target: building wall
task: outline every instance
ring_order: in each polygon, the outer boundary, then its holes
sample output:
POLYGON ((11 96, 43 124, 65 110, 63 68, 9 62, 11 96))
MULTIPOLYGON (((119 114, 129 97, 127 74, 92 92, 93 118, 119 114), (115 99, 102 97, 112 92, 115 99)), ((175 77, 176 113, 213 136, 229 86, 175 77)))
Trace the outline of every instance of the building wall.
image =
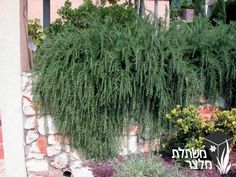
MULTIPOLYGON (((156 12, 157 12, 158 17, 162 18, 163 19, 167 21, 165 22, 169 22, 169 12, 170 4, 169 0, 158 0, 156 12)), ((150 11, 150 12, 154 12, 155 11, 154 8, 155 8, 154 3, 155 3, 154 0, 145 0, 145 5, 146 9, 150 11)))
MULTIPOLYGON (((43 0, 28 0, 28 18, 31 19, 39 18, 42 22, 43 18, 43 0)), ((158 16, 163 18, 169 21, 169 0, 158 0, 158 9, 157 7, 158 16)), ((58 18, 57 10, 61 7, 63 6, 65 0, 51 0, 51 14, 50 12, 51 18, 51 22, 58 18)), ((145 6, 149 11, 154 12, 154 0, 145 0, 145 6)), ((72 4, 72 7, 77 7, 83 4, 83 0, 71 0, 72 4)), ((93 0, 94 4, 99 4, 98 0, 93 0)), ((120 3, 125 2, 125 0, 121 0, 120 3)))
POLYGON ((37 18, 41 20, 42 22, 43 16, 43 0, 28 0, 28 19, 33 19, 37 18))

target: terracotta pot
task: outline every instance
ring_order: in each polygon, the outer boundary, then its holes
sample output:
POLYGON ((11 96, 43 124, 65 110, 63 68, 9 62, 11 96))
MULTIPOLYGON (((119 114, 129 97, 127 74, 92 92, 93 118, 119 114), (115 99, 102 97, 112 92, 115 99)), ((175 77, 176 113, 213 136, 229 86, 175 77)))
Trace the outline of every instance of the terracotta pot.
POLYGON ((181 16, 183 20, 192 21, 194 17, 194 9, 182 9, 182 15, 181 16))

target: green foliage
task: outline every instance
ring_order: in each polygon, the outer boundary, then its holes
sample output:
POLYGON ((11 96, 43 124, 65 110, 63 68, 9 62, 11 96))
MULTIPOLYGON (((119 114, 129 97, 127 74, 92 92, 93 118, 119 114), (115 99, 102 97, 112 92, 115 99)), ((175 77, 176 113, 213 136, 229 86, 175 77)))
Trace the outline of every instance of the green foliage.
POLYGON ((171 6, 170 9, 170 17, 171 21, 173 21, 177 20, 180 15, 181 11, 181 8, 179 8, 175 6, 171 6))
MULTIPOLYGON (((114 6, 103 8, 99 7, 91 14, 84 16, 84 19, 88 19, 86 27, 82 27, 76 22, 62 24, 62 28, 48 37, 41 50, 39 50, 35 58, 35 71, 37 75, 37 80, 34 86, 34 97, 42 112, 52 115, 55 119, 55 123, 59 131, 64 135, 70 137, 71 144, 77 148, 81 148, 87 157, 92 158, 105 158, 112 155, 115 155, 119 147, 118 141, 130 117, 134 117, 142 122, 145 116, 151 114, 145 110, 154 109, 148 106, 152 100, 148 95, 144 95, 144 90, 147 86, 142 75, 150 64, 147 61, 143 63, 142 58, 145 50, 151 44, 143 42, 149 32, 153 34, 149 39, 154 38, 154 32, 155 28, 149 23, 136 17, 134 11, 120 6, 114 6), (131 17, 128 21, 126 14, 131 17), (146 44, 141 48, 140 43, 146 44), (140 118, 133 116, 138 114, 140 118), (140 28, 139 25, 147 27, 140 28)), ((154 89, 150 87, 150 93, 154 89)), ((159 67, 158 63, 155 67, 159 67)))
POLYGON ((236 141, 236 110, 235 108, 230 111, 229 110, 220 112, 217 113, 218 120, 216 126, 216 128, 225 132, 234 136, 234 141, 236 141))
POLYGON ((42 114, 48 114, 52 116, 59 133, 69 138, 71 144, 82 151, 87 158, 103 159, 116 154, 119 148, 120 138, 123 134, 123 129, 133 122, 139 123, 143 131, 149 125, 150 134, 161 131, 165 122, 163 115, 178 103, 182 106, 195 102, 201 94, 213 102, 217 95, 225 96, 227 103, 231 104, 235 94, 234 90, 236 51, 235 24, 218 26, 214 28, 204 19, 200 19, 191 24, 181 23, 174 23, 166 30, 165 24, 160 21, 151 22, 147 19, 136 16, 133 8, 121 6, 103 7, 95 7, 91 4, 86 4, 78 9, 72 9, 68 6, 59 13, 63 16, 57 28, 51 28, 48 33, 48 37, 40 49, 36 52, 35 58, 33 92, 35 102, 42 114), (227 84, 228 89, 223 90, 227 84))
POLYGON ((124 162, 119 163, 114 167, 117 173, 113 176, 116 177, 160 177, 158 176, 166 177, 174 177, 172 176, 179 177, 184 177, 185 175, 179 172, 178 167, 176 166, 168 167, 164 165, 153 156, 151 155, 144 156, 140 155, 138 155, 134 156, 128 157, 124 159, 124 162))
POLYGON ((206 0, 192 0, 195 8, 195 12, 197 15, 202 14, 203 14, 204 10, 203 12, 205 1, 206 0))
POLYGON ((166 119, 171 122, 171 123, 175 128, 169 137, 169 141, 165 139, 165 142, 171 142, 169 143, 162 143, 162 150, 168 153, 171 153, 172 149, 179 148, 177 147, 183 148, 205 149, 204 141, 205 137, 210 133, 217 131, 221 131, 226 133, 230 135, 234 135, 234 140, 236 140, 235 133, 236 135, 236 109, 224 111, 219 110, 215 108, 207 106, 198 108, 194 106, 189 106, 181 109, 179 105, 168 114, 166 114, 166 119))
POLYGON ((218 0, 219 9, 218 18, 221 20, 225 23, 226 21, 226 13, 225 4, 225 0, 218 0))
POLYGON ((226 21, 226 8, 225 1, 223 0, 218 0, 215 4, 213 8, 212 13, 210 19, 213 20, 213 19, 216 20, 216 19, 223 22, 224 24, 226 21))
POLYGON ((36 45, 36 46, 40 46, 44 40, 45 39, 45 35, 43 31, 42 32, 42 27, 40 23, 40 20, 39 19, 36 19, 32 20, 28 20, 28 33, 31 37, 32 35, 32 39, 36 45))
POLYGON ((196 36, 192 36, 191 44, 195 49, 192 55, 196 63, 195 63, 200 69, 201 83, 205 85, 203 93, 210 99, 213 100, 218 96, 222 96, 226 99, 228 106, 233 106, 234 99, 235 93, 234 85, 235 79, 235 47, 236 41, 234 35, 236 29, 236 25, 232 23, 231 25, 222 25, 212 28, 210 24, 204 23, 199 23, 193 24, 195 33, 201 33, 196 36), (228 89, 222 89, 226 87, 228 89))
POLYGON ((70 1, 66 0, 64 6, 58 10, 58 14, 61 18, 58 19, 53 23, 50 26, 47 33, 49 36, 54 35, 57 33, 69 28, 70 30, 71 26, 73 26, 80 29, 90 28, 92 24, 93 18, 95 17, 98 22, 101 23, 106 23, 105 19, 108 15, 110 19, 111 17, 112 24, 118 24, 126 26, 133 22, 136 18, 136 14, 134 9, 132 7, 123 5, 119 6, 120 5, 115 5, 107 7, 97 7, 89 0, 88 0, 82 5, 78 8, 76 8, 72 9, 72 5, 70 1))
POLYGON ((236 17, 235 13, 236 7, 236 0, 229 0, 225 2, 222 2, 218 1, 213 8, 210 18, 212 20, 220 20, 224 22, 230 23, 230 21, 236 21, 236 17))
POLYGON ((178 105, 168 114, 166 114, 166 119, 171 122, 171 123, 175 128, 171 134, 171 139, 173 139, 172 143, 171 141, 171 147, 168 143, 162 145, 163 150, 169 153, 173 150, 172 149, 180 147, 181 148, 188 148, 203 149, 204 147, 204 134, 205 136, 206 132, 210 132, 213 131, 213 126, 210 121, 204 121, 200 118, 198 109, 197 108, 193 106, 189 106, 184 108, 182 108, 178 105))

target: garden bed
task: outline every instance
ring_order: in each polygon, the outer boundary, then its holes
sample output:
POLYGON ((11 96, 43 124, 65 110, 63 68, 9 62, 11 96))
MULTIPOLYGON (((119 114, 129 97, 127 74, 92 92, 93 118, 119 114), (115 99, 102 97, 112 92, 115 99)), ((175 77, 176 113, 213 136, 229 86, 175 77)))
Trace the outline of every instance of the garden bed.
MULTIPOLYGON (((211 169, 197 170, 193 170, 187 167, 179 167, 175 160, 170 157, 171 156, 165 155, 156 155, 156 156, 148 154, 144 154, 134 155, 135 154, 127 156, 119 156, 112 160, 106 160, 95 163, 87 163, 83 164, 86 166, 90 166, 94 176, 97 177, 124 177, 121 175, 132 175, 129 177, 164 177, 168 176, 172 173, 173 177, 176 177, 175 172, 177 176, 186 177, 222 177, 225 175, 220 175, 215 166, 211 169), (147 165, 145 169, 145 164, 149 164, 147 165), (169 171, 171 172, 169 175, 168 172, 169 171), (161 167, 161 169, 157 168, 161 167), (163 171, 167 173, 163 173, 163 171), (146 171, 141 171, 144 170, 146 171)), ((234 177, 236 174, 236 143, 231 152, 230 156, 232 167, 228 174, 224 176, 230 177, 234 177)))
MULTIPOLYGON (((210 170, 211 169, 197 170, 193 170, 187 167, 181 168, 180 171, 181 171, 188 176, 201 177, 221 177, 221 176, 217 171, 215 166, 210 170)), ((229 177, 234 177, 236 174, 236 144, 235 144, 230 154, 230 160, 232 165, 231 169, 227 175, 229 177)), ((170 156, 166 155, 165 155, 161 157, 158 157, 158 160, 162 161, 166 166, 173 166, 175 164, 175 160, 173 160, 170 156)))
MULTIPOLYGON (((207 137, 218 132, 236 140, 236 108, 236 92, 235 88, 236 78, 235 38, 236 24, 220 24, 214 27, 206 18, 197 18, 191 23, 174 22, 168 27, 160 20, 153 20, 137 16, 133 8, 124 6, 96 7, 90 2, 77 9, 72 9, 70 4, 67 0, 64 7, 59 10, 60 19, 51 25, 46 34, 46 38, 35 54, 33 72, 33 99, 35 108, 43 115, 51 115, 55 128, 62 137, 66 137, 73 150, 78 150, 83 158, 99 162, 84 164, 91 167, 95 177, 108 177, 114 175, 118 177, 130 177, 161 176, 165 177, 200 176, 219 176, 217 170, 205 170, 197 171, 181 167, 167 156, 136 155, 124 156, 108 161, 103 159, 112 159, 118 155, 122 144, 121 138, 129 127, 134 124, 141 133, 132 139, 135 145, 143 140, 150 142, 160 137, 160 150, 169 155, 176 148, 200 151, 205 151, 207 144, 203 143, 207 137)), ((193 159, 206 161, 209 169, 212 165, 207 154, 205 158, 182 157, 182 162, 193 159)), ((227 162, 224 174, 228 172, 229 152, 224 157, 227 162)), ((231 163, 235 165, 235 149, 231 154, 231 163)), ((226 143, 225 138, 219 144, 226 143)), ((232 170, 228 175, 234 175, 232 170)), ((199 163, 193 167, 198 167, 199 163)), ((226 152, 230 149, 227 147, 226 152)))

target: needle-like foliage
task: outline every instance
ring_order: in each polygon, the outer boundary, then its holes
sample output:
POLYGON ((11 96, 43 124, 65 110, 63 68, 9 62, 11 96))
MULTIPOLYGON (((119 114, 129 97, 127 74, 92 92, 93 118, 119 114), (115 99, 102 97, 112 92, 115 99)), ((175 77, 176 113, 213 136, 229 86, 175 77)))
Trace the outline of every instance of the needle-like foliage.
MULTIPOLYGON (((93 12, 83 7, 83 17, 79 16, 80 22, 84 22, 82 28, 79 23, 64 21, 60 24, 64 27, 50 35, 36 53, 34 70, 35 78, 33 86, 34 100, 42 113, 51 115, 54 119, 55 124, 60 133, 68 137, 73 146, 80 149, 89 158, 103 159, 115 155, 119 149, 120 139, 124 130, 131 122, 138 122, 144 131, 146 126, 154 132, 163 126, 163 114, 177 104, 183 105, 196 102, 201 94, 213 100, 217 95, 225 95, 230 104, 235 96, 235 54, 236 50, 235 25, 213 27, 206 21, 201 19, 191 24, 172 24, 167 31, 164 23, 160 21, 154 23, 136 16, 134 11, 120 6, 94 8, 93 12)), ((75 15, 77 10, 71 9, 75 15)))

